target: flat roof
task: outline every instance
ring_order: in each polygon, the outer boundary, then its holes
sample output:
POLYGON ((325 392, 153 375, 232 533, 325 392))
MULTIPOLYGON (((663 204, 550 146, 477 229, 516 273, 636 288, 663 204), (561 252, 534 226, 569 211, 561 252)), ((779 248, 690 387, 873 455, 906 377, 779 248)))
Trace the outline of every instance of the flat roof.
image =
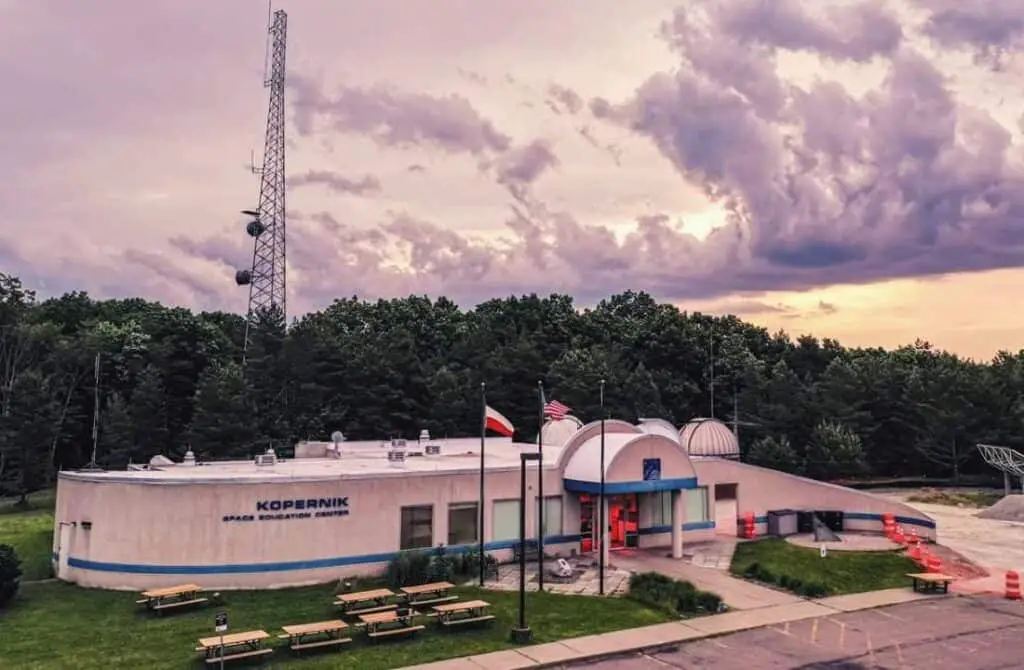
MULTIPOLYGON (((274 465, 256 465, 255 460, 213 461, 189 465, 179 463, 149 466, 146 470, 63 471, 58 476, 71 480, 152 484, 293 482, 475 473, 480 471, 480 438, 459 438, 446 440, 432 440, 423 444, 438 444, 441 448, 440 456, 410 455, 424 448, 415 441, 407 441, 405 462, 398 464, 389 461, 390 442, 342 442, 340 457, 314 456, 278 459, 274 465)), ((520 454, 537 452, 537 444, 515 443, 509 438, 487 438, 485 445, 485 471, 512 471, 520 467, 520 454)), ((544 466, 549 467, 556 465, 562 446, 545 445, 543 451, 544 466)), ((333 447, 332 443, 305 442, 296 446, 297 453, 304 451, 314 452, 333 447)))

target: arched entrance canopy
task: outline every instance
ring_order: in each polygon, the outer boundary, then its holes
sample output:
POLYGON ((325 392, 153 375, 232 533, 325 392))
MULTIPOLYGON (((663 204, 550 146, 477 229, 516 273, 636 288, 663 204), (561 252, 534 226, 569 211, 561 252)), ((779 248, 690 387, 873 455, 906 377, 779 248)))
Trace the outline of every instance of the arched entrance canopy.
MULTIPOLYGON (((604 492, 609 495, 671 491, 697 487, 695 470, 679 443, 660 434, 620 433, 605 433, 604 492)), ((590 437, 578 445, 569 458, 563 469, 564 487, 566 491, 595 494, 601 491, 601 439, 599 434, 590 437)))

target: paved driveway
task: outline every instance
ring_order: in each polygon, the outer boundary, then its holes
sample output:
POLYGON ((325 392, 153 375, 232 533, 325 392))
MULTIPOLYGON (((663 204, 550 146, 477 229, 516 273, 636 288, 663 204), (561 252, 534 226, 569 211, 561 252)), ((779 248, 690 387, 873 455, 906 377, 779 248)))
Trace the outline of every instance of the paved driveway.
POLYGON ((717 670, 817 669, 850 670, 870 669, 933 670, 944 668, 963 670, 1015 669, 1024 667, 1024 604, 991 597, 977 596, 921 601, 872 610, 867 610, 805 620, 687 643, 663 652, 612 659, 579 666, 597 670, 667 670, 673 668, 713 668, 717 670))

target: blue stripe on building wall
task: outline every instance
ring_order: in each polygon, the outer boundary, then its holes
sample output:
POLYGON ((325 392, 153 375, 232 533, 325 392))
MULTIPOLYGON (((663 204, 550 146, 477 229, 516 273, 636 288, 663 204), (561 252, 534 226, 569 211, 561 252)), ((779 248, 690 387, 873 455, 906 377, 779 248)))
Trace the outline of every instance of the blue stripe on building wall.
MULTIPOLYGON (((680 478, 678 479, 668 479, 627 482, 605 482, 604 487, 604 495, 619 495, 637 493, 647 493, 698 488, 697 478, 680 478)), ((601 488, 600 483, 569 479, 563 479, 564 491, 578 493, 601 494, 601 488)))
MULTIPOLYGON (((296 561, 265 563, 214 565, 154 565, 105 562, 69 557, 68 562, 69 567, 86 570, 135 574, 151 574, 184 575, 259 573, 324 569, 329 568, 389 562, 401 552, 386 552, 381 553, 296 561)), ((578 534, 545 537, 545 546, 579 543, 583 536, 578 534)), ((519 540, 505 540, 485 543, 485 551, 495 551, 511 549, 517 544, 519 540)), ((478 545, 458 545, 445 548, 448 553, 457 554, 475 550, 478 545)), ((58 554, 53 553, 54 560, 58 560, 58 554)), ((423 549, 429 553, 433 549, 423 549)))
MULTIPOLYGON (((684 523, 682 527, 684 532, 707 530, 714 529, 716 526, 714 521, 696 522, 684 523)), ((639 528, 637 532, 640 535, 650 535, 666 533, 670 533, 672 529, 670 525, 659 525, 646 528, 639 528)))

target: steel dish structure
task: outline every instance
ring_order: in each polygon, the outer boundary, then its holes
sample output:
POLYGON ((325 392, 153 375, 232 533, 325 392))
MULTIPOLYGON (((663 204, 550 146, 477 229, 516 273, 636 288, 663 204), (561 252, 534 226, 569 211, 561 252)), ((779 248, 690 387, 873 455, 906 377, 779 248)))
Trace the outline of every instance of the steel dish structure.
POLYGON ((1011 476, 1017 476, 1021 481, 1022 490, 1024 487, 1024 455, 1018 451, 1009 447, 992 445, 978 444, 977 447, 986 463, 1004 474, 1004 490, 1008 496, 1012 491, 1011 476))

